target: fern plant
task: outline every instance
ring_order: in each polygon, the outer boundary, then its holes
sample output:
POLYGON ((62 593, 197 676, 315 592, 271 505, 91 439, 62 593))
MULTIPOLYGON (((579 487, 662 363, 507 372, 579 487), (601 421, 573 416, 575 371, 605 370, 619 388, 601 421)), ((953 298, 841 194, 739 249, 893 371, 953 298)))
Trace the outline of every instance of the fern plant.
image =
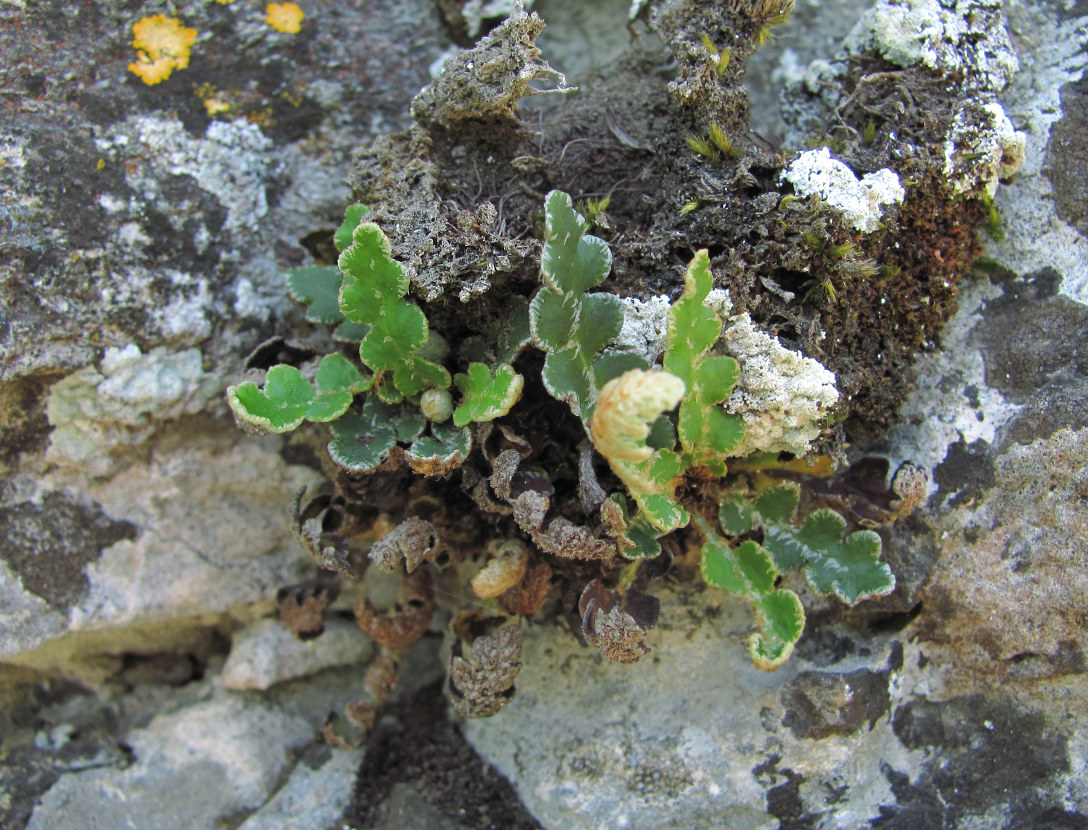
POLYGON ((707 301, 713 285, 708 252, 700 249, 686 268, 683 293, 669 311, 667 344, 660 368, 652 368, 639 358, 607 350, 623 324, 621 310, 609 295, 585 293, 606 279, 611 259, 606 243, 586 234, 590 223, 575 210, 568 195, 553 191, 546 199, 542 282, 530 308, 534 342, 547 353, 543 380, 550 394, 568 403, 582 419, 595 449, 605 458, 628 492, 611 494, 601 505, 602 521, 625 558, 651 558, 661 553, 660 537, 692 522, 702 535, 701 572, 707 584, 739 595, 754 608, 758 630, 749 640, 749 653, 757 667, 771 671, 787 661, 804 628, 804 610, 795 592, 776 586, 780 574, 803 567, 814 590, 835 594, 849 604, 891 592, 895 583, 889 567, 879 561, 880 537, 868 529, 845 536, 846 521, 834 511, 820 508, 794 525, 800 494, 797 484, 774 485, 753 498, 741 493, 729 492, 719 506, 718 525, 679 503, 676 493, 683 477, 696 471, 703 480, 727 476, 727 460, 745 437, 744 421, 722 408, 739 381, 739 366, 732 357, 716 353, 724 322, 707 301), (637 513, 630 510, 627 495, 635 502, 637 513), (762 529, 762 541, 750 537, 762 529))
POLYGON ((366 207, 352 204, 333 240, 340 253, 338 267, 311 266, 286 272, 289 295, 306 305, 306 318, 313 323, 336 324, 335 338, 358 341, 359 360, 372 374, 365 374, 341 353, 326 355, 318 365, 312 386, 297 367, 280 364, 269 369, 262 389, 249 382, 228 388, 228 401, 239 420, 256 429, 272 432, 292 431, 306 421, 331 423, 332 439, 328 448, 333 462, 350 473, 371 473, 383 465, 399 443, 405 445, 404 459, 415 472, 438 477, 460 465, 472 450, 470 423, 492 420, 509 412, 520 398, 524 380, 509 363, 528 342, 528 308, 497 329, 494 349, 506 359, 492 366, 476 361, 454 379, 441 363, 440 337, 431 332, 425 313, 406 297, 410 283, 401 265, 392 258, 390 240, 376 224, 365 221, 366 207), (455 410, 447 389, 455 383, 462 397, 455 410), (364 393, 360 406, 352 404, 364 393))

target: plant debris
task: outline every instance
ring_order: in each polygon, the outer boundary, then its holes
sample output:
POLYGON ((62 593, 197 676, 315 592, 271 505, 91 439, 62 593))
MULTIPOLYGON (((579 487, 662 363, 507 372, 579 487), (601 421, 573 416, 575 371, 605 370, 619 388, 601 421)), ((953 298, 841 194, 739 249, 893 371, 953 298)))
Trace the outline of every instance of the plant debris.
POLYGON ((601 580, 595 580, 587 585, 580 598, 578 606, 582 619, 582 631, 588 645, 598 648, 608 660, 620 663, 634 663, 652 651, 644 642, 649 630, 656 624, 661 604, 654 596, 629 589, 622 600, 617 592, 607 589, 601 580))
POLYGON ((448 694, 458 714, 465 718, 489 717, 495 714, 515 696, 514 682, 521 667, 522 640, 521 629, 516 625, 507 625, 490 634, 477 637, 471 644, 471 656, 463 657, 463 642, 460 638, 455 642, 447 686, 448 694))

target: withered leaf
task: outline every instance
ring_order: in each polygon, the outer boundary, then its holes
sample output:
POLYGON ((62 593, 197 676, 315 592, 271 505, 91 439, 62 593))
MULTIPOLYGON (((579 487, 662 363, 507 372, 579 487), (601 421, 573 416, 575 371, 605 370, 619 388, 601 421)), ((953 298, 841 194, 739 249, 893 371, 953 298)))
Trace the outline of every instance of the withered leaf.
MULTIPOLYGON (((370 696, 372 701, 377 704, 382 703, 390 699, 395 691, 399 669, 402 661, 401 657, 403 650, 393 650, 383 647, 377 657, 368 669, 364 677, 363 684, 364 688, 370 696)), ((352 717, 349 710, 348 715, 352 717)))
POLYGON ((522 459, 521 455, 516 449, 508 449, 499 453, 492 461, 492 474, 490 478, 491 486, 498 497, 506 500, 511 497, 511 481, 522 459))
POLYGON ((396 573, 401 571, 402 564, 408 573, 412 573, 423 561, 433 561, 442 552, 444 545, 442 535, 437 527, 428 521, 412 516, 402 522, 375 542, 369 552, 369 557, 379 569, 387 573, 396 573))
POLYGON ((851 511, 867 528, 894 522, 906 517, 925 501, 927 490, 927 476, 925 470, 908 461, 899 466, 889 487, 886 483, 890 465, 888 459, 881 457, 864 457, 853 463, 844 473, 829 479, 813 479, 808 481, 808 490, 841 511, 851 511))
POLYGON ((339 596, 340 588, 338 581, 311 580, 306 582, 283 587, 277 593, 277 608, 280 621, 299 639, 305 641, 316 638, 323 633, 325 614, 328 607, 339 596))
POLYGON ((294 527, 297 535, 318 565, 322 568, 350 578, 357 578, 361 571, 360 562, 344 538, 338 534, 325 532, 325 528, 328 511, 337 509, 329 495, 319 495, 311 499, 304 505, 302 500, 306 491, 304 486, 295 493, 293 504, 294 527))
POLYGON ((390 650, 402 649, 419 639, 428 628, 435 609, 434 597, 429 571, 423 570, 408 576, 404 581, 400 600, 390 613, 380 614, 367 597, 361 597, 355 606, 354 612, 358 623, 362 629, 381 645, 390 650))
POLYGON ((508 625, 499 629, 492 634, 479 637, 472 643, 470 658, 461 656, 461 640, 456 641, 450 667, 447 689, 456 711, 464 718, 491 717, 515 696, 514 682, 521 667, 522 637, 520 628, 516 625, 508 625))
POLYGON ((520 583, 506 591, 500 598, 501 603, 510 613, 526 616, 530 616, 538 611, 544 604, 552 589, 552 568, 545 562, 540 562, 530 566, 525 576, 520 583))
POLYGON ((607 494, 598 481, 593 464, 594 451, 592 443, 587 440, 580 443, 578 449, 579 453, 578 470, 579 479, 578 490, 579 498, 583 511, 588 516, 593 514, 607 498, 607 494))
POLYGON ((657 621, 660 605, 656 597, 637 591, 628 591, 622 607, 618 593, 608 590, 599 579, 588 583, 579 601, 583 632, 588 645, 598 648, 608 660, 624 664, 636 662, 651 651, 644 641, 648 631, 657 621))
POLYGON ((575 525, 566 518, 557 516, 546 522, 550 503, 549 496, 534 490, 527 490, 514 499, 514 518, 520 528, 529 534, 535 544, 544 552, 563 557, 590 560, 609 558, 618 552, 614 541, 597 537, 588 528, 575 525))

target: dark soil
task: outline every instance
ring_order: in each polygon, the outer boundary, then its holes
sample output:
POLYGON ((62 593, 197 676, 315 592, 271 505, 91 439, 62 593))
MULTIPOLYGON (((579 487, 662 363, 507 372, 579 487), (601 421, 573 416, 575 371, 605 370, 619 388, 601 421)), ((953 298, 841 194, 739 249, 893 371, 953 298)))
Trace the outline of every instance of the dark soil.
POLYGON ((365 759, 360 769, 353 802, 345 816, 344 825, 355 830, 395 826, 406 817, 389 814, 397 808, 386 801, 396 785, 409 788, 406 793, 402 789, 398 800, 410 804, 414 799, 427 806, 418 811, 424 815, 437 813, 449 820, 448 827, 476 830, 537 830, 540 826, 525 809, 509 781, 479 757, 462 736, 458 727, 446 717, 447 702, 439 682, 423 689, 411 697, 383 707, 367 739, 365 759))

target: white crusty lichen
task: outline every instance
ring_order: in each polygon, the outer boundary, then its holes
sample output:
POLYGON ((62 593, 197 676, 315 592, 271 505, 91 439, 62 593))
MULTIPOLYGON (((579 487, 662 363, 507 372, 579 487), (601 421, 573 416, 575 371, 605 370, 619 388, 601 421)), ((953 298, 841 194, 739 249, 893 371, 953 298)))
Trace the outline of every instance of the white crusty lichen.
POLYGON ((624 318, 620 333, 612 343, 612 348, 639 355, 652 365, 660 358, 666 349, 668 330, 668 318, 671 304, 667 296, 661 295, 644 300, 633 298, 620 298, 623 305, 624 318))
POLYGON ((195 348, 173 353, 165 347, 156 347, 144 355, 134 343, 122 348, 107 348, 99 368, 86 367, 60 380, 52 388, 45 408, 53 430, 46 460, 63 465, 79 464, 92 475, 106 475, 112 468, 108 450, 119 445, 135 445, 145 440, 155 428, 155 422, 197 412, 221 393, 221 383, 216 377, 203 371, 201 352, 195 348))
POLYGON ((1006 179, 1013 175, 1025 161, 1026 136, 1015 129, 1000 103, 979 104, 971 102, 956 110, 951 130, 944 144, 944 172, 956 193, 965 193, 981 188, 991 197, 995 195, 999 180, 1006 179))
POLYGON ((851 55, 872 51, 899 67, 922 65, 946 77, 957 76, 970 88, 997 92, 1003 89, 1019 68, 1018 61, 1002 22, 1000 0, 881 0, 863 15, 844 43, 845 51, 851 55))
POLYGON ((731 454, 738 456, 759 452, 789 452, 800 458, 808 453, 814 440, 820 435, 828 413, 839 397, 834 374, 816 361, 784 347, 774 338, 756 329, 747 313, 729 318, 720 342, 740 366, 741 373, 736 387, 723 406, 727 411, 743 418, 746 430, 745 438, 731 454))
POLYGON ((829 149, 824 147, 801 153, 782 174, 782 179, 792 184, 796 192, 802 196, 818 195, 845 218, 857 230, 866 233, 876 230, 880 222, 884 206, 901 203, 906 196, 897 173, 887 168, 866 175, 859 180, 846 164, 831 157, 829 149))
MULTIPOLYGON (((738 457, 757 452, 789 452, 799 457, 809 453, 812 443, 821 433, 828 414, 839 398, 835 375, 817 361, 781 345, 777 339, 756 329, 748 314, 733 314, 731 298, 725 289, 712 289, 703 303, 727 321, 717 345, 739 363, 740 376, 733 392, 722 406, 726 411, 741 417, 745 421, 746 437, 729 455, 738 457)), ((625 315, 624 329, 613 345, 643 355, 652 366, 664 351, 664 339, 655 339, 655 334, 667 322, 670 305, 665 296, 645 301, 624 298, 625 315)))

